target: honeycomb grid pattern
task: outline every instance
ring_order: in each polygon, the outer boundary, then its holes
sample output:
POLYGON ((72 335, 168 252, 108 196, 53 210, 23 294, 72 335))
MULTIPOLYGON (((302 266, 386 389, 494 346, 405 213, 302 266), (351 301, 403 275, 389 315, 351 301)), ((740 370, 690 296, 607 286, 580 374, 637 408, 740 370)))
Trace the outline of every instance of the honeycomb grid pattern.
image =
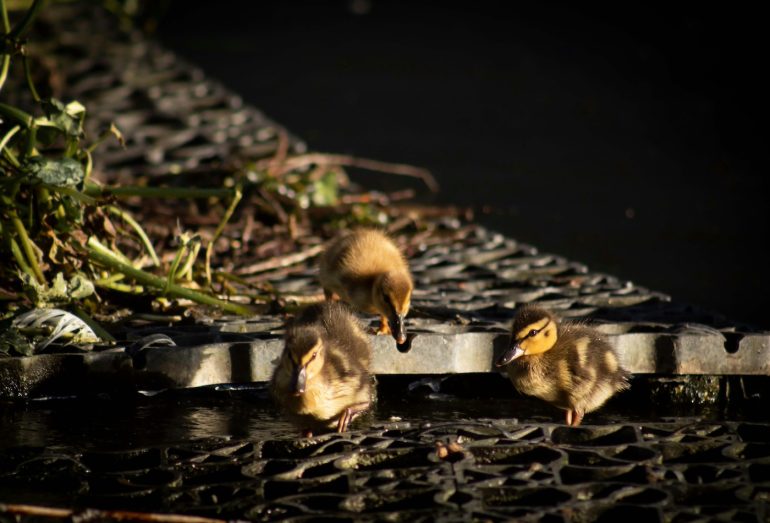
POLYGON ((515 420, 483 420, 433 423, 391 422, 344 434, 330 434, 311 439, 267 438, 256 440, 206 440, 177 445, 116 450, 19 447, 5 450, 0 465, 0 497, 7 499, 17 491, 51 502, 66 500, 74 506, 190 514, 229 519, 302 521, 306 520, 405 521, 510 521, 617 521, 626 516, 651 521, 767 521, 770 490, 770 426, 763 423, 734 422, 718 423, 687 419, 656 423, 571 427, 549 424, 518 424, 515 420), (442 454, 438 449, 455 444, 452 452, 442 454))
MULTIPOLYGON (((449 218, 428 220, 431 230, 398 235, 408 254, 417 284, 407 325, 413 336, 399 354, 391 339, 373 338, 377 373, 431 373, 421 362, 433 360, 444 362, 444 373, 487 372, 500 345, 516 304, 534 301, 568 318, 591 318, 614 342, 626 367, 634 373, 683 374, 770 375, 770 335, 707 311, 671 300, 668 296, 609 275, 593 272, 582 264, 537 249, 474 225, 449 218), (439 349, 446 356, 437 360, 429 355, 439 349)), ((124 183, 148 174, 172 186, 180 173, 198 172, 210 176, 236 158, 261 159, 276 155, 283 129, 237 96, 171 52, 136 32, 122 32, 107 13, 75 3, 49 5, 42 13, 40 34, 31 39, 33 56, 56 55, 55 73, 61 76, 59 97, 81 99, 90 110, 88 136, 96 136, 114 120, 127 138, 126 148, 106 145, 95 158, 95 171, 105 183, 124 183)), ((146 389, 190 387, 231 382, 266 381, 280 347, 282 316, 268 313, 254 318, 200 318, 200 325, 160 329, 175 340, 177 348, 149 348, 134 360, 121 348, 85 353, 74 348, 69 354, 47 354, 24 361, 14 358, 0 360, 0 397, 29 397, 76 393, 84 383, 102 386, 117 384, 146 389), (252 361, 251 368, 243 370, 243 361, 252 361)), ((313 256, 304 261, 259 275, 282 295, 320 295, 313 256)), ((303 238, 304 248, 318 252, 322 238, 303 238)), ((305 144, 288 134, 291 150, 304 152, 305 144)), ((153 330, 128 332, 131 342, 153 330)), ((22 97, 25 90, 9 87, 3 92, 22 97)))
MULTIPOLYGON (((140 176, 167 177, 170 182, 181 172, 210 174, 233 158, 266 158, 275 154, 283 128, 268 118, 260 111, 183 59, 137 31, 126 31, 119 28, 115 17, 97 6, 74 3, 47 6, 41 14, 31 39, 30 50, 33 57, 48 65, 55 97, 82 100, 89 108, 85 131, 88 137, 97 137, 114 122, 125 138, 125 148, 111 141, 105 143, 94 158, 94 168, 101 181, 109 184, 132 183, 140 176), (49 56, 57 57, 52 65, 49 56)), ((14 103, 23 102, 28 95, 22 86, 12 85, 7 91, 14 103)), ((290 149, 295 152, 305 152, 305 145, 295 137, 288 135, 290 149)), ((18 79, 11 76, 9 83, 18 79)))

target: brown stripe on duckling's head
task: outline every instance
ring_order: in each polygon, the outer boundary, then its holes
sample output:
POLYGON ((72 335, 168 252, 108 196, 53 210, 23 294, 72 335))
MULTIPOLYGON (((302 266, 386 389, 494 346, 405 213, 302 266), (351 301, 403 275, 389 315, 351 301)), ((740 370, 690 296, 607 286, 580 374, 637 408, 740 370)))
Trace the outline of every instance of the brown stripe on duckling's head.
POLYGON ((319 329, 305 327, 288 333, 285 341, 287 349, 285 353, 288 357, 288 364, 290 368, 292 392, 297 395, 304 394, 308 383, 319 371, 323 364, 324 357, 323 353, 324 343, 319 329))
POLYGON ((387 319, 393 336, 399 344, 406 341, 406 333, 404 323, 404 319, 409 311, 413 286, 410 274, 406 271, 391 271, 377 276, 372 289, 372 301, 380 314, 387 319))
POLYGON ((398 315, 406 315, 409 310, 413 285, 411 277, 409 273, 404 271, 392 271, 382 275, 379 283, 382 294, 387 301, 398 315))

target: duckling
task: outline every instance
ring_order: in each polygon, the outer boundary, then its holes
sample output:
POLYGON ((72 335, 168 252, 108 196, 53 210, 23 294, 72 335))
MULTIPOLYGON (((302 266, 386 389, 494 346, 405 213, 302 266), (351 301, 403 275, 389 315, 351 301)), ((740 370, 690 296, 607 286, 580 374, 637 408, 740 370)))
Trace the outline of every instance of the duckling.
POLYGON ((548 311, 537 306, 527 305, 518 309, 513 322, 510 348, 495 362, 498 367, 505 367, 510 380, 521 393, 537 397, 566 411, 566 425, 576 426, 580 424, 585 413, 595 410, 607 401, 614 393, 627 389, 629 373, 621 367, 615 350, 599 332, 587 326, 575 323, 563 323, 559 325, 555 316, 548 311))
POLYGON ((360 228, 350 231, 346 231, 330 242, 320 260, 320 281, 327 300, 338 298, 347 303, 360 312, 380 315, 380 327, 377 334, 391 334, 400 345, 406 341, 406 331, 403 319, 409 311, 413 282, 405 257, 392 240, 384 233, 376 229, 360 228))
POLYGON ((343 303, 335 302, 324 302, 306 307, 286 326, 285 347, 272 377, 270 391, 280 408, 292 423, 300 427, 306 437, 312 437, 313 431, 334 429, 338 432, 344 432, 354 417, 368 409, 372 400, 372 377, 370 373, 371 345, 358 320, 343 303))

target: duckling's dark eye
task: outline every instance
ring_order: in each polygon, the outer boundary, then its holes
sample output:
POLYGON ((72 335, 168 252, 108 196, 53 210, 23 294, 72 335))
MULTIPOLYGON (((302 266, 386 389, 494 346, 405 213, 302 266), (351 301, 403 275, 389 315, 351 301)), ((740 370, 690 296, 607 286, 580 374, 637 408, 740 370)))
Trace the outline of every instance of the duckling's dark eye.
POLYGON ((529 337, 531 337, 535 336, 538 332, 538 330, 534 329, 532 329, 528 334, 529 337))
POLYGON ((311 357, 310 361, 314 360, 316 357, 318 353, 316 352, 314 352, 311 357))

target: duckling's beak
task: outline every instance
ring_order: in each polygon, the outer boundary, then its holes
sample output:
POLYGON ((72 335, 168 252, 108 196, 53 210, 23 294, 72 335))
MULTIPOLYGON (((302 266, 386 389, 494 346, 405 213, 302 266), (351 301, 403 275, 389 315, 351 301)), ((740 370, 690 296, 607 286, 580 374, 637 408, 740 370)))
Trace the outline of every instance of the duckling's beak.
POLYGON ((524 351, 518 343, 513 343, 509 348, 497 361, 496 364, 497 367, 501 367, 506 365, 510 363, 514 360, 521 356, 525 353, 524 351))
POLYGON ((388 320, 391 328, 391 332, 396 341, 400 345, 406 342, 406 332, 404 322, 404 314, 392 314, 388 320))
POLYGON ((305 392, 306 382, 306 367, 304 366, 294 370, 292 382, 292 388, 295 395, 300 395, 305 392))

